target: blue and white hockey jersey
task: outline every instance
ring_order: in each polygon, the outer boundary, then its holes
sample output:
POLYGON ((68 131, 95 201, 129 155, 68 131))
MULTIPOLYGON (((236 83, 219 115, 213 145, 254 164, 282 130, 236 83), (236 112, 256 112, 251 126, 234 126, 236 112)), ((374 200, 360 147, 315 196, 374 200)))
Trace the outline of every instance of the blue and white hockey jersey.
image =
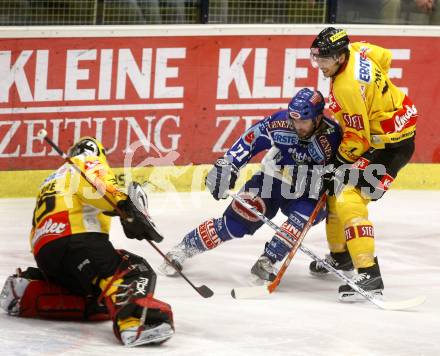
POLYGON ((265 118, 248 129, 232 146, 224 155, 239 169, 245 166, 253 156, 265 150, 270 150, 262 161, 263 165, 263 170, 267 174, 271 174, 282 171, 288 166, 293 179, 300 166, 307 166, 307 170, 311 171, 315 165, 319 165, 323 166, 330 163, 333 157, 336 153, 342 137, 339 125, 334 121, 328 118, 324 117, 311 137, 307 139, 300 139, 296 132, 292 122, 289 118, 287 110, 283 110, 265 118))

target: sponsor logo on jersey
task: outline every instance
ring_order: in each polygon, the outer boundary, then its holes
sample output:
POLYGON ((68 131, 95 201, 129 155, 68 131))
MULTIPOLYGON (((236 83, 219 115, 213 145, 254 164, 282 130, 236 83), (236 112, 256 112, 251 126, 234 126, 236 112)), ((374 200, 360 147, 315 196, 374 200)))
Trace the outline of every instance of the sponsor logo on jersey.
POLYGON ((283 145, 293 145, 298 143, 298 136, 294 133, 282 133, 276 132, 272 137, 274 142, 283 145))
POLYGON ((268 123, 268 128, 271 129, 278 129, 282 128, 287 129, 293 129, 293 123, 289 120, 275 120, 277 121, 272 121, 268 123))
POLYGON ((297 146, 289 149, 289 153, 290 153, 292 158, 299 164, 306 162, 311 162, 312 160, 312 159, 308 154, 308 152, 304 151, 299 151, 297 146))
POLYGON ((390 187, 394 180, 394 178, 388 174, 384 175, 386 176, 383 176, 379 183, 378 188, 379 189, 385 191, 387 191, 390 187))
MULTIPOLYGON (((263 214, 266 214, 266 205, 263 199, 259 196, 255 196, 248 192, 244 192, 239 195, 243 199, 249 204, 251 205, 263 214)), ((251 222, 256 222, 260 219, 252 213, 245 207, 235 200, 232 203, 232 208, 238 215, 251 222)))
POLYGON ((326 160, 327 161, 329 161, 331 159, 332 153, 332 148, 330 143, 325 135, 320 135, 319 137, 318 135, 318 140, 321 145, 322 149, 323 148, 326 160))
POLYGON ((415 105, 410 106, 406 105, 405 106, 406 111, 401 115, 395 115, 395 132, 399 132, 409 123, 410 119, 418 114, 418 112, 415 106, 415 105))
POLYGON ((322 164, 325 158, 323 153, 322 153, 320 149, 316 143, 311 143, 308 147, 308 151, 313 161, 317 163, 322 164))
POLYGON ((51 241, 71 234, 71 230, 68 218, 68 211, 63 211, 58 213, 51 215, 44 219, 37 227, 34 231, 32 239, 32 245, 35 254, 38 253, 39 249, 45 244, 51 241))
POLYGON ((331 91, 328 98, 329 102, 329 109, 335 114, 340 111, 341 111, 341 107, 340 106, 336 100, 334 95, 332 91, 331 91))
POLYGON ((211 249, 219 245, 220 241, 214 224, 213 219, 211 219, 201 224, 198 228, 198 232, 201 237, 203 242, 207 249, 211 249))
MULTIPOLYGON (((399 110, 390 118, 386 120, 380 122, 382 130, 386 133, 400 132, 404 129, 412 126, 416 124, 418 115, 418 111, 416 107, 412 103, 409 98, 405 97, 403 103, 403 108, 399 110)), ((391 140, 396 141, 401 139, 402 137, 397 138, 391 138, 391 140)), ((408 135, 412 137, 412 133, 408 135)))
POLYGON ((370 83, 371 82, 372 74, 372 67, 371 63, 365 54, 365 50, 363 53, 363 49, 361 49, 361 53, 356 53, 355 64, 355 76, 356 80, 366 83, 370 83))
POLYGON ((360 50, 359 54, 361 58, 365 59, 366 61, 367 57, 367 52, 371 49, 367 47, 362 47, 360 50))
POLYGON ((363 157, 360 157, 357 161, 353 163, 352 167, 356 169, 363 170, 367 169, 366 168, 370 163, 371 162, 367 159, 363 157))
POLYGON ((364 129, 364 125, 362 115, 354 114, 355 115, 350 115, 347 113, 343 113, 343 119, 346 127, 354 129, 358 131, 360 131, 364 129))
POLYGON ((250 131, 244 138, 244 140, 246 143, 250 145, 254 140, 255 139, 255 135, 254 131, 250 131))

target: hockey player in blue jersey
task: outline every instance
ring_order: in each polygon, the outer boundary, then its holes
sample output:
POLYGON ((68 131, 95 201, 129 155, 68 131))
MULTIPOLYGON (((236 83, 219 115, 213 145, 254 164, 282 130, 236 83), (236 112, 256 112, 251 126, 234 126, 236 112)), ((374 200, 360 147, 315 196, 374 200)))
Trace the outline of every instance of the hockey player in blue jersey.
MULTIPOLYGON (((297 237, 313 211, 319 197, 323 167, 332 160, 341 140, 341 134, 339 125, 322 114, 325 104, 322 93, 305 88, 300 90, 291 100, 287 110, 283 110, 265 118, 248 129, 223 156, 216 161, 206 178, 206 186, 216 200, 227 198, 229 190, 234 188, 239 171, 258 153, 268 150, 262 161, 262 170, 254 175, 242 188, 239 194, 271 220, 279 210, 288 218, 281 227, 297 237)), ((181 242, 167 253, 167 257, 177 267, 181 269, 185 260, 203 252, 213 249, 226 241, 252 234, 262 226, 262 222, 234 200, 225 211, 222 217, 207 220, 186 235, 181 242)), ((276 234, 265 246, 263 253, 251 269, 251 273, 262 280, 271 281, 276 277, 276 263, 284 259, 294 244, 294 240, 288 240, 276 234)), ((167 275, 175 275, 175 270, 164 261, 159 271, 167 275)), ((325 216, 325 211, 321 211, 314 223, 321 221, 325 216)))

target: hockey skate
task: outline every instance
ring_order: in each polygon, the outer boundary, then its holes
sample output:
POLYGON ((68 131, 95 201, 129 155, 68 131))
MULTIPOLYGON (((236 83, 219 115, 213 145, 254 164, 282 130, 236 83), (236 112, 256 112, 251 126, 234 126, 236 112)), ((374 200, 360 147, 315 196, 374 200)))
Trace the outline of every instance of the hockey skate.
POLYGON ((263 255, 259 257, 259 258, 251 268, 251 273, 255 278, 254 282, 260 284, 266 282, 272 282, 276 277, 277 272, 274 267, 274 263, 267 256, 263 255))
MULTIPOLYGON (((346 276, 350 277, 353 275, 354 267, 350 255, 348 251, 340 253, 335 253, 331 252, 325 256, 325 261, 330 265, 336 269, 342 271, 346 276)), ((329 273, 321 263, 316 261, 312 261, 309 266, 309 270, 312 275, 320 277, 326 277, 329 273)))
POLYGON ((157 325, 151 326, 145 325, 142 327, 132 327, 125 330, 121 331, 121 340, 124 345, 128 347, 132 347, 137 346, 151 344, 159 344, 164 342, 170 338, 174 333, 172 326, 168 323, 164 322, 157 325))
POLYGON ((182 271, 185 260, 190 257, 186 252, 185 248, 180 244, 176 246, 166 254, 167 259, 171 262, 172 265, 166 260, 160 265, 158 269, 161 274, 172 277, 178 275, 178 272, 176 270, 182 271))
MULTIPOLYGON (((364 290, 371 293, 376 296, 383 296, 382 292, 384 288, 384 285, 381 276, 379 266, 376 258, 375 260, 376 264, 370 267, 358 269, 358 274, 354 276, 352 280, 357 285, 364 290)), ((365 301, 365 298, 360 295, 356 292, 348 285, 343 285, 339 287, 339 295, 338 299, 342 302, 365 301)))

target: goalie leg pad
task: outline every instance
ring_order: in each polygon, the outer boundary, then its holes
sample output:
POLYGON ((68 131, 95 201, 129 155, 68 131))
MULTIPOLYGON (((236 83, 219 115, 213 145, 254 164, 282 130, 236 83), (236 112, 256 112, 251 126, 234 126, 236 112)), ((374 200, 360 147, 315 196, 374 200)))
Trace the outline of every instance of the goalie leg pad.
POLYGON ((123 250, 119 250, 123 261, 114 275, 100 281, 100 286, 103 291, 100 298, 104 300, 110 312, 114 324, 114 332, 117 338, 124 344, 130 346, 134 346, 141 344, 156 342, 162 342, 169 338, 174 331, 172 312, 170 306, 160 301, 153 298, 156 281, 156 274, 147 262, 141 257, 123 250), (163 326, 164 323, 169 324, 168 328, 163 326))
POLYGON ((21 317, 47 319, 70 320, 109 320, 110 317, 105 306, 98 305, 95 299, 90 299, 80 295, 73 294, 68 290, 44 279, 29 279, 29 273, 35 275, 35 270, 39 272, 37 268, 29 268, 23 273, 18 273, 7 278, 0 297, 0 305, 9 315, 21 317))

